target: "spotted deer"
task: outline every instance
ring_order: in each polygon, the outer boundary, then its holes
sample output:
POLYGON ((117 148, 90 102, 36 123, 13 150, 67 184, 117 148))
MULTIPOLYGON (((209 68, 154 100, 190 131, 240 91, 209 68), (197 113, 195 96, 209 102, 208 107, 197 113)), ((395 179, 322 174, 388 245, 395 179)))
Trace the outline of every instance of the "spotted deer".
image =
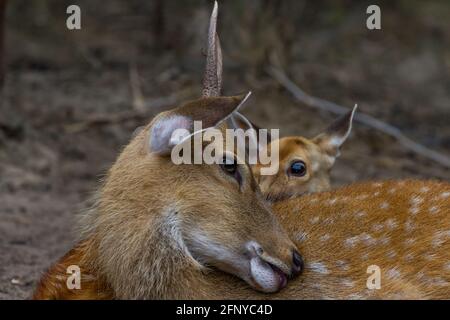
MULTIPOLYGON (((278 164, 278 172, 273 175, 265 175, 261 174, 261 168, 268 166, 258 163, 252 166, 252 170, 256 180, 266 198, 271 201, 302 194, 326 191, 331 188, 330 179, 330 172, 337 158, 340 154, 340 148, 348 137, 351 131, 353 117, 356 110, 356 106, 353 110, 342 116, 335 121, 322 133, 311 139, 301 136, 294 136, 284 137, 270 143, 267 147, 263 147, 262 152, 270 154, 271 144, 276 142, 279 151, 278 164)), ((240 126, 244 126, 243 122, 240 126)))
MULTIPOLYGON (((450 299, 450 184, 445 182, 408 180, 354 184, 331 191, 312 194, 278 201, 273 204, 273 210, 293 241, 305 257, 305 266, 302 276, 292 279, 284 289, 276 293, 266 294, 257 291, 243 281, 217 268, 200 267, 201 261, 183 261, 173 249, 158 254, 170 256, 166 260, 156 263, 148 260, 151 254, 173 235, 170 231, 158 228, 159 235, 149 244, 121 237, 121 245, 113 256, 109 257, 99 248, 98 235, 84 240, 55 265, 43 279, 34 298, 92 299, 135 298, 241 299, 450 299), (72 264, 81 265, 82 275, 81 289, 66 289, 67 269, 72 264), (117 278, 116 271, 127 280, 118 286, 110 284, 111 279, 117 278), (101 257, 113 265, 100 268, 94 261, 101 257), (139 294, 130 295, 138 289, 139 294), (135 270, 142 270, 139 274, 135 274, 135 270), (155 277, 158 281, 155 289, 155 277)), ((121 220, 123 234, 144 233, 144 221, 133 226, 121 220)), ((108 237, 117 237, 114 232, 108 237)), ((224 255, 223 260, 232 258, 224 255)), ((220 224, 220 217, 215 217, 220 224)))

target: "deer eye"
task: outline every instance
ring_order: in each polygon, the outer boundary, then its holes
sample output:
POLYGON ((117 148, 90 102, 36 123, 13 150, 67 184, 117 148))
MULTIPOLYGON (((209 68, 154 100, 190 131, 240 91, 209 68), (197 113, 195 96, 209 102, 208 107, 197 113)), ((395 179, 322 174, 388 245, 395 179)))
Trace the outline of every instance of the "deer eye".
POLYGON ((293 161, 295 162, 291 163, 289 170, 288 170, 290 175, 300 177, 305 175, 307 170, 306 169, 306 164, 302 161, 293 161))
POLYGON ((224 156, 222 164, 220 165, 223 171, 231 175, 235 175, 237 171, 237 163, 235 159, 230 159, 224 156))
POLYGON ((232 159, 225 157, 224 156, 222 164, 220 166, 223 171, 227 174, 233 177, 238 183, 240 186, 242 183, 242 178, 240 173, 238 169, 238 165, 236 159, 232 159))

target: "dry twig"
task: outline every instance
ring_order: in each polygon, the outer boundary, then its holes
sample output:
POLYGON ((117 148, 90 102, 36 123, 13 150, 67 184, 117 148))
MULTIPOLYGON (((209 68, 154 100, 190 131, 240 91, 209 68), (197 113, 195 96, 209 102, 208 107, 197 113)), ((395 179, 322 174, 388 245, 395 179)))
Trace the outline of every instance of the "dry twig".
MULTIPOLYGON (((417 154, 434 161, 446 167, 450 167, 450 158, 447 156, 414 141, 403 134, 400 129, 392 125, 382 121, 370 115, 359 112, 355 115, 354 120, 367 126, 376 129, 397 139, 401 145, 417 154)), ((291 81, 283 71, 274 67, 270 67, 266 70, 271 76, 293 95, 295 99, 311 107, 323 110, 340 115, 349 111, 349 109, 332 102, 322 99, 314 97, 306 93, 298 87, 295 83, 291 81)))

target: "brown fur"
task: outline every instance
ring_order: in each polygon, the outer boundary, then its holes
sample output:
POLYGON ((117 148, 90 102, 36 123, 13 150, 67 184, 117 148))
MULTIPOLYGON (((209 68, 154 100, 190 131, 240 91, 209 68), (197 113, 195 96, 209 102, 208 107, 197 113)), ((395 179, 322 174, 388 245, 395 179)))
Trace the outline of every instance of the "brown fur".
MULTIPOLYGON (((408 181, 389 181, 377 183, 371 182, 352 185, 329 192, 319 193, 281 201, 273 206, 282 224, 306 258, 306 269, 302 276, 291 281, 286 288, 276 294, 262 294, 251 289, 242 281, 222 272, 214 271, 204 273, 185 261, 183 275, 168 283, 171 297, 185 298, 270 299, 450 299, 450 273, 449 269, 450 253, 450 221, 448 217, 450 210, 450 183, 412 180, 408 181), (377 264, 381 269, 381 290, 367 290, 366 281, 369 276, 366 272, 368 265, 377 264)), ((73 297, 54 293, 60 290, 66 292, 57 276, 64 276, 65 266, 81 259, 80 251, 75 250, 75 257, 66 257, 59 268, 54 267, 41 283, 36 298, 51 297, 75 298, 80 295, 75 293, 73 297)), ((107 289, 99 296, 95 288, 88 285, 83 296, 91 298, 123 297, 128 288, 120 288, 125 292, 117 292, 107 289)), ((153 276, 150 271, 139 279, 128 277, 128 285, 132 287, 147 283, 153 276)), ((170 272, 176 266, 166 265, 162 268, 152 270, 168 276, 177 275, 170 272)), ((147 295, 146 298, 167 298, 160 293, 147 295)), ((80 243, 82 250, 95 250, 80 243)), ((132 250, 133 242, 125 245, 132 250)), ((103 282, 102 288, 110 287, 103 282)), ((147 266, 142 267, 148 271, 147 266)))
POLYGON ((74 260, 89 274, 96 274, 99 280, 87 284, 87 291, 106 287, 111 289, 115 298, 126 299, 151 298, 187 298, 191 296, 180 291, 179 287, 187 287, 191 281, 206 272, 209 266, 240 276, 243 271, 237 268, 223 253, 246 259, 245 243, 256 241, 264 250, 264 256, 287 274, 291 273, 294 245, 266 204, 253 178, 249 165, 239 165, 241 184, 222 170, 219 165, 174 165, 168 155, 160 155, 149 151, 149 134, 156 122, 178 115, 201 120, 211 125, 230 113, 240 101, 238 97, 204 98, 187 104, 182 107, 159 115, 130 142, 109 171, 104 184, 99 192, 97 204, 82 218, 82 242, 73 252, 61 260, 42 280, 35 298, 65 298, 67 294, 59 278, 66 278, 65 267, 74 260), (210 246, 219 252, 206 253, 204 249, 210 246), (207 243, 202 243, 199 234, 206 238, 207 243), (99 287, 98 282, 108 283, 99 287))
MULTIPOLYGON (((302 194, 326 191, 330 189, 330 173, 336 159, 340 153, 339 149, 348 137, 351 131, 353 118, 356 110, 356 106, 352 110, 337 119, 322 133, 311 139, 299 136, 284 137, 280 139, 272 141, 266 150, 271 150, 271 144, 275 143, 278 144, 279 153, 278 164, 279 169, 276 175, 260 175, 261 170, 264 166, 260 164, 252 166, 253 173, 258 182, 263 193, 267 199, 274 201, 283 199, 302 194), (289 169, 293 163, 301 160, 306 166, 306 173, 302 176, 291 174, 289 169)), ((246 124, 242 121, 237 123, 240 128, 246 128, 246 124)))
POLYGON ((312 140, 299 136, 296 137, 285 137, 278 140, 280 153, 279 154, 279 169, 276 175, 260 175, 260 171, 262 166, 258 165, 252 167, 253 172, 260 186, 261 190, 268 200, 277 200, 301 194, 325 191, 330 189, 330 172, 334 161, 324 151, 321 147, 312 140), (291 176, 287 173, 291 163, 299 160, 305 163, 307 170, 305 175, 301 177, 291 176))

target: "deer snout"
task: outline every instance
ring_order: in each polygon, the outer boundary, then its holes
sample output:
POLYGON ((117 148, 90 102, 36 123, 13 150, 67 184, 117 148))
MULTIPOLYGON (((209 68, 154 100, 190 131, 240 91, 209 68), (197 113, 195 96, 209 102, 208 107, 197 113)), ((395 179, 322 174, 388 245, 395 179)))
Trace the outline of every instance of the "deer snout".
POLYGON ((295 249, 293 249, 293 259, 292 276, 296 276, 300 274, 303 271, 304 267, 304 262, 302 257, 299 252, 295 249))
POLYGON ((281 250, 275 254, 271 253, 263 248, 261 245, 255 242, 250 242, 247 247, 250 252, 251 257, 250 262, 250 275, 255 283, 255 287, 261 291, 266 292, 275 292, 280 290, 286 286, 289 279, 294 277, 301 273, 304 267, 303 259, 299 252, 294 248, 283 250, 281 250))

